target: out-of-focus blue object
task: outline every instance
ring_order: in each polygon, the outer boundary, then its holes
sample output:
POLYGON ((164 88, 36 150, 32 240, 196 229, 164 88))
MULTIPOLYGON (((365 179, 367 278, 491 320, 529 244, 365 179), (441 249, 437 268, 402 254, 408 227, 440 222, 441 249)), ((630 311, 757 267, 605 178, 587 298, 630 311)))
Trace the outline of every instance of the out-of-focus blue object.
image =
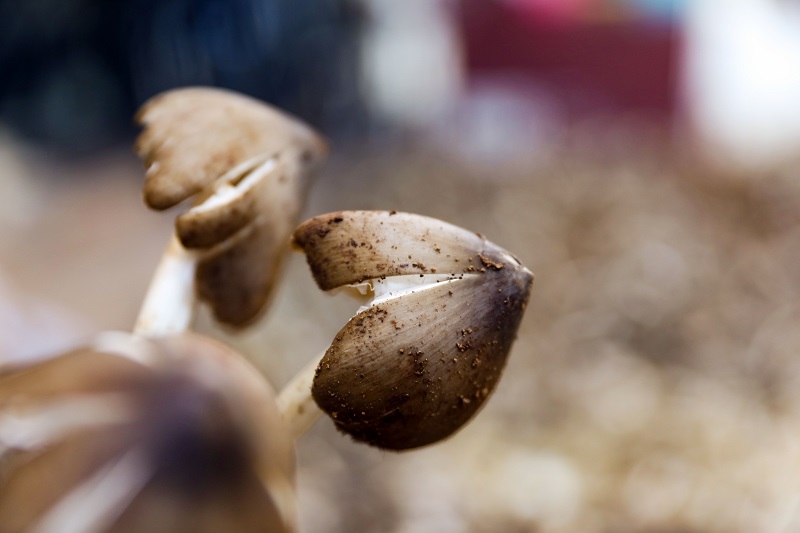
POLYGON ((362 117, 357 78, 358 37, 362 23, 359 7, 351 0, 113 0, 0 0, 0 120, 26 137, 66 153, 87 152, 118 143, 129 143, 133 130, 131 116, 140 103, 156 93, 179 86, 206 85, 227 87, 266 100, 303 118, 335 138, 345 136, 358 128, 362 117))
POLYGON ((689 0, 626 0, 627 4, 636 9, 646 16, 661 19, 671 20, 681 16, 685 11, 689 0))
POLYGON ((622 20, 628 21, 641 19, 663 21, 669 22, 682 15, 688 4, 689 0, 504 0, 503 3, 512 5, 521 11, 537 18, 548 19, 562 23, 567 22, 577 23, 594 22, 612 22, 622 20))

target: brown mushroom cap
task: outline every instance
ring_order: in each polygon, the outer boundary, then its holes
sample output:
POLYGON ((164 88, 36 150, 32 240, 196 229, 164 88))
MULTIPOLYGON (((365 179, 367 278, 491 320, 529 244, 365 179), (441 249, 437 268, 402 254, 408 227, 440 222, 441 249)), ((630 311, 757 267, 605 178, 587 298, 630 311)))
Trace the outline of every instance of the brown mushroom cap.
POLYGON ((228 91, 206 88, 189 88, 170 91, 149 100, 140 110, 137 119, 144 127, 135 147, 148 166, 144 189, 145 200, 151 208, 166 209, 196 194, 195 206, 176 219, 176 233, 183 247, 196 251, 201 257, 196 279, 200 298, 210 304, 217 320, 239 328, 252 322, 266 306, 284 257, 289 237, 305 202, 311 178, 328 151, 325 142, 306 125, 259 101, 228 91))
POLYGON ((383 277, 435 274, 451 274, 432 286, 422 287, 380 301, 361 311, 340 331, 319 364, 311 391, 321 409, 330 415, 338 428, 358 440, 383 448, 400 450, 427 445, 452 435, 476 413, 496 385, 519 326, 529 295, 533 277, 512 255, 478 235, 438 220, 411 214, 382 212, 340 212, 313 218, 297 228, 294 241, 305 252, 316 280, 323 290, 368 280, 377 285, 383 277))
POLYGON ((328 290, 345 285, 359 283, 367 279, 402 275, 435 274, 450 274, 454 276, 501 269, 506 262, 513 267, 521 267, 518 262, 504 250, 479 235, 443 221, 414 214, 389 211, 342 211, 314 217, 300 225, 293 234, 293 243, 303 250, 316 281, 322 290, 328 290))
POLYGON ((284 232, 282 226, 286 221, 281 219, 280 225, 260 224, 248 228, 199 262, 196 278, 197 291, 200 298, 212 304, 215 318, 223 323, 236 326, 245 326, 253 321, 267 305, 285 256, 283 250, 286 246, 288 229, 284 232))
POLYGON ((100 343, 0 376, 0 531, 60 531, 67 520, 87 520, 97 527, 92 531, 139 532, 293 531, 293 447, 274 402, 274 394, 256 372, 235 352, 212 340, 193 334, 147 340, 120 333, 100 343))
POLYGON ((194 87, 167 91, 148 100, 140 109, 134 119, 145 128, 135 144, 136 151, 145 162, 147 170, 144 192, 145 202, 154 209, 167 209, 202 191, 231 169, 251 159, 276 154, 291 148, 301 160, 317 159, 327 151, 323 141, 308 127, 297 120, 255 99, 230 91, 214 88, 194 87))

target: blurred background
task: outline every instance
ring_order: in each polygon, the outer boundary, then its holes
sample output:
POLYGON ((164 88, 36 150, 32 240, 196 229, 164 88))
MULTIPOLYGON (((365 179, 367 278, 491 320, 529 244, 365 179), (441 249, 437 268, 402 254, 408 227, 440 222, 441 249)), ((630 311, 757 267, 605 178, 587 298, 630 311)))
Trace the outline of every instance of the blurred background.
MULTIPOLYGON (((190 84, 228 87, 273 103, 308 121, 331 139, 334 154, 311 194, 306 216, 342 209, 396 209, 439 217, 482 233, 515 253, 536 275, 534 293, 503 379, 488 405, 467 428, 445 443, 414 452, 390 455, 351 442, 323 420, 298 445, 301 522, 306 533, 383 532, 779 533, 800 530, 800 11, 800 0, 26 0, 0 0, 0 356, 5 361, 30 360, 71 347, 104 329, 130 329, 176 213, 149 213, 139 198, 143 169, 130 148, 137 131, 131 117, 142 102, 161 91, 190 84)), ((359 304, 317 291, 301 256, 293 256, 272 308, 257 329, 238 336, 218 330, 201 316, 202 327, 245 350, 278 388, 328 344, 359 304)))

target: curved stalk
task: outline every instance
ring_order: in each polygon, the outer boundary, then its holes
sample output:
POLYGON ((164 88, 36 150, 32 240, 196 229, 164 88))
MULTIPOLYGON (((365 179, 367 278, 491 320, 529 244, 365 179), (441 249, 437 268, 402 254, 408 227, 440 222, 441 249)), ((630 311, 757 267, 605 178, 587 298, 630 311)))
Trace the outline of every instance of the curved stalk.
POLYGON ((317 367, 324 353, 313 359, 305 366, 286 384, 277 397, 278 408, 294 440, 299 439, 323 414, 310 394, 317 367))
POLYGON ((194 280, 198 257, 184 248, 173 234, 153 277, 134 327, 133 333, 153 337, 182 332, 188 330, 193 320, 196 301, 194 280))

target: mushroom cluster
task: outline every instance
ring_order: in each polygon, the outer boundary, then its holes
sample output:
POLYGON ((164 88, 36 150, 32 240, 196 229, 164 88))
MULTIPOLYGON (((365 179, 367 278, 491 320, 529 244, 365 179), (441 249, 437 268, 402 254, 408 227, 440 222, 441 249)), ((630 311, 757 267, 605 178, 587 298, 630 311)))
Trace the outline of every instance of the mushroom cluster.
POLYGON ((296 227, 313 174, 327 153, 325 142, 309 127, 253 99, 218 89, 193 88, 170 91, 145 103, 137 118, 145 128, 135 147, 147 166, 143 197, 150 208, 167 209, 191 198, 192 205, 176 219, 174 234, 157 269, 132 333, 103 333, 92 345, 18 369, 0 366, 0 532, 295 531, 292 444, 323 411, 341 431, 360 441, 385 449, 402 450, 431 444, 452 435, 479 410, 498 382, 529 297, 533 276, 515 257, 482 236, 429 217, 391 211, 346 211, 317 216, 296 227), (338 333, 324 355, 302 371, 277 395, 242 355, 208 337, 189 332, 197 300, 207 303, 220 323, 239 328, 251 325, 266 307, 290 243, 305 253, 316 283, 325 291, 345 287, 373 297, 338 333))

